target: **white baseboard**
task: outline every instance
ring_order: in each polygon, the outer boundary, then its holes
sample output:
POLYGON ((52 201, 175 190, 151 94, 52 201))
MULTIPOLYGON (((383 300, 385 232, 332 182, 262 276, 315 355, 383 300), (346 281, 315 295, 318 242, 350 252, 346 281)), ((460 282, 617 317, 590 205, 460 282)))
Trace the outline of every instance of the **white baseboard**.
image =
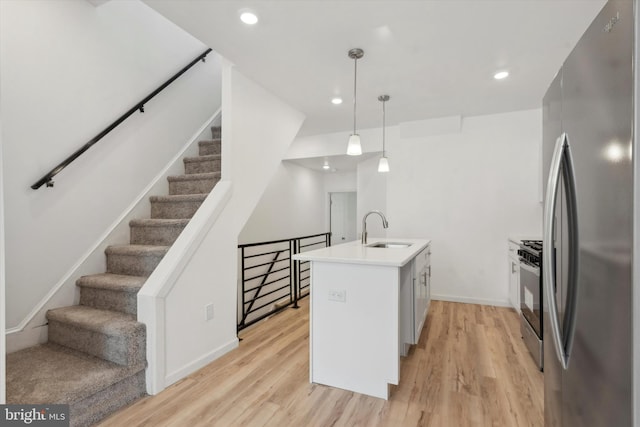
POLYGON ((164 388, 168 387, 172 384, 180 380, 224 355, 230 351, 238 347, 239 341, 236 336, 234 339, 197 359, 187 364, 175 371, 169 374, 165 378, 164 388))
POLYGON ((432 294, 431 297, 432 300, 436 300, 452 302, 466 303, 473 304, 494 306, 503 307, 513 307, 508 299, 502 300, 498 300, 479 298, 466 297, 451 295, 436 294, 432 294))
POLYGON ((6 353, 8 354, 30 347, 47 342, 48 334, 48 325, 43 325, 21 331, 17 331, 6 335, 6 353))

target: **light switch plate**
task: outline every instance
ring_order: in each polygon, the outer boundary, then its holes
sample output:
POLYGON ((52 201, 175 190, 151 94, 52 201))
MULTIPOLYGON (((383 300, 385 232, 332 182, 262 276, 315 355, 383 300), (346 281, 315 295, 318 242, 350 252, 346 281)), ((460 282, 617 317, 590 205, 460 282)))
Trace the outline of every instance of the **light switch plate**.
POLYGON ((328 294, 328 298, 330 301, 345 302, 346 300, 346 290, 330 290, 328 294))
POLYGON ((214 309, 213 304, 209 304, 205 306, 205 320, 212 320, 214 317, 214 309))

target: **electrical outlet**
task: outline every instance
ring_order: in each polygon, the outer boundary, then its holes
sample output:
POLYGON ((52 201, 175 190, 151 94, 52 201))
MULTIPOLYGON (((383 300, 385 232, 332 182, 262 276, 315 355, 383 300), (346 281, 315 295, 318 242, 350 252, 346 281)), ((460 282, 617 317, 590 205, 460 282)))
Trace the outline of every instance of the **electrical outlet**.
POLYGON ((205 306, 205 320, 212 320, 214 317, 214 308, 213 304, 209 304, 205 306))
POLYGON ((345 302, 346 300, 346 291, 344 290, 330 290, 328 294, 328 298, 330 301, 345 302))

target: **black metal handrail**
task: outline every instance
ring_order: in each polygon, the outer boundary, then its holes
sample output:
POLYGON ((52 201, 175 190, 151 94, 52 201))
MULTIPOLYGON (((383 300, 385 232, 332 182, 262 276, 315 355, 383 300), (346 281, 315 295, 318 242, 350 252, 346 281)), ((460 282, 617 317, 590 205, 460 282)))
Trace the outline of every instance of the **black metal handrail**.
POLYGON ((46 184, 46 187, 53 187, 54 183, 52 178, 60 172, 71 163, 124 121, 130 116, 137 111, 144 113, 144 105, 178 78, 197 63, 201 61, 205 62, 205 57, 213 50, 210 48, 201 54, 143 99, 99 133, 71 155, 32 185, 31 188, 35 190, 46 184))
POLYGON ((237 329, 239 331, 290 306, 298 309, 298 301, 309 294, 304 292, 310 285, 310 279, 309 272, 308 261, 297 261, 292 259, 292 255, 316 248, 330 246, 330 233, 321 233, 307 236, 239 245, 241 260, 241 278, 240 282, 241 306, 237 329), (264 273, 248 271, 263 268, 264 273), (286 266, 276 264, 287 262, 286 266), (272 305, 274 309, 265 309, 272 305))

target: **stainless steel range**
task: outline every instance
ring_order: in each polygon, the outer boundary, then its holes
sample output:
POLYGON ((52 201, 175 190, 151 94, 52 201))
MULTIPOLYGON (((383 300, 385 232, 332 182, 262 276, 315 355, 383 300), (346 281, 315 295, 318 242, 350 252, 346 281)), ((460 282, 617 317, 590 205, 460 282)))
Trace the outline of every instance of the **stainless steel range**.
POLYGON ((543 370, 543 335, 542 304, 543 299, 541 274, 542 268, 542 240, 522 240, 518 252, 520 261, 521 319, 521 331, 524 341, 539 369, 543 370))

